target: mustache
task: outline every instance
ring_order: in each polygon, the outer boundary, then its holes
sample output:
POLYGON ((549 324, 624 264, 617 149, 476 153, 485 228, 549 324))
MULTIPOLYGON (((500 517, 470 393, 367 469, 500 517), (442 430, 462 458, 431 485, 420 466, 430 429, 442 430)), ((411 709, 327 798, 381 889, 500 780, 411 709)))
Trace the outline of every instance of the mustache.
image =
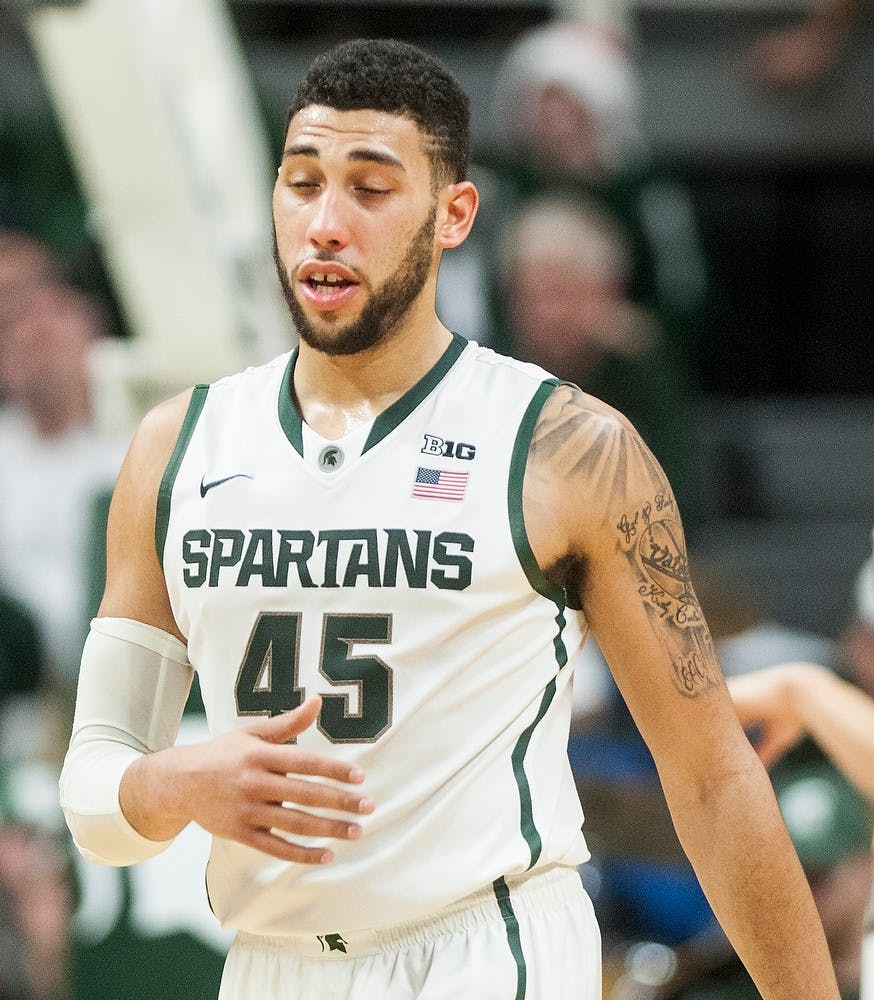
POLYGON ((356 268, 347 262, 340 253, 328 251, 319 251, 303 258, 297 261, 293 269, 292 273, 298 273, 302 267, 308 264, 316 262, 325 263, 334 263, 339 265, 352 274, 353 274, 357 280, 360 276, 356 268))
POLYGON ((290 276, 297 273, 303 266, 311 262, 334 263, 338 264, 346 269, 358 279, 360 275, 356 268, 347 262, 340 253, 327 250, 319 250, 297 261, 292 269, 286 269, 285 265, 281 258, 278 245, 278 241, 274 222, 272 229, 273 244, 272 248, 274 261, 280 271, 290 276))

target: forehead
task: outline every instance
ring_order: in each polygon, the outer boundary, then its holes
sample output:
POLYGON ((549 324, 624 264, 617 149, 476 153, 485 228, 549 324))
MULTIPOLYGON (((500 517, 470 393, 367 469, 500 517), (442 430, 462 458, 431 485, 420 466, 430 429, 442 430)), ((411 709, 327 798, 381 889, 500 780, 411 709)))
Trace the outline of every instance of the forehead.
POLYGON ((342 158, 355 151, 366 150, 381 152, 398 160, 405 166, 413 167, 417 164, 428 165, 427 140, 411 117, 369 109, 342 111, 322 105, 308 105, 300 110, 289 123, 285 146, 286 152, 293 148, 314 147, 319 157, 336 156, 342 158))

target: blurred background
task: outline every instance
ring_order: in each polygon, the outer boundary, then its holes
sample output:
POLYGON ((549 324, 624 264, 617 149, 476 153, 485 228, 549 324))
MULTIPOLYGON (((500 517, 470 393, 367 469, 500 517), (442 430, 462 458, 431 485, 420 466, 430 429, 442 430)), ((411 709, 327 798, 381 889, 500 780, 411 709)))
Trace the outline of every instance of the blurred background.
MULTIPOLYGON (((440 57, 472 96, 473 168, 483 204, 472 238, 445 258, 437 303, 444 322, 463 335, 543 365, 621 409, 634 421, 670 475, 686 524, 694 580, 729 674, 787 659, 816 659, 874 693, 874 585, 868 577, 874 496, 874 9, 863 0, 297 0, 0 0, 0 840, 0 998, 214 998, 226 939, 203 900, 204 841, 191 830, 165 855, 131 871, 104 870, 75 860, 56 810, 56 774, 69 729, 79 650, 103 585, 102 533, 111 486, 132 430, 148 406, 171 393, 282 353, 294 342, 271 262, 269 198, 290 95, 312 57, 333 42, 357 36, 395 36, 420 44, 440 57)), ((609 998, 748 996, 669 828, 651 766, 594 647, 578 666, 572 754, 595 858, 583 874, 603 922, 609 998)), ((811 854, 810 873, 834 908, 833 954, 848 998, 863 986, 860 942, 870 879, 870 813, 856 793, 804 746, 784 766, 800 840, 819 816, 822 842, 842 849, 811 854)), ((195 692, 181 738, 198 739, 204 730, 195 692)))

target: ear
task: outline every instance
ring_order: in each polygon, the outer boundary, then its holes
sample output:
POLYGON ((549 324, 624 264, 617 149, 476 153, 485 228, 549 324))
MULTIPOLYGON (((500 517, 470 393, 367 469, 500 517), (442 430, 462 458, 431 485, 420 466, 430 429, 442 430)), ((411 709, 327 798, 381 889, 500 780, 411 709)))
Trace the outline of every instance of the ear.
POLYGON ((437 244, 442 249, 450 249, 462 243, 470 231, 478 208, 479 198, 477 189, 469 180, 445 186, 440 196, 440 209, 438 213, 437 244))

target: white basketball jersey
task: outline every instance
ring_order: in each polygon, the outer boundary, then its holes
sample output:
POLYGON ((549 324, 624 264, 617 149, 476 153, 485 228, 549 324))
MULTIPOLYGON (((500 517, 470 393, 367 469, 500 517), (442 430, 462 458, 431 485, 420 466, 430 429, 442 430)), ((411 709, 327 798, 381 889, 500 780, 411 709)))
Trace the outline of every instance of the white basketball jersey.
POLYGON ((335 443, 324 440, 303 424, 290 392, 296 353, 196 390, 158 496, 157 542, 174 614, 199 677, 210 730, 215 735, 286 710, 317 692, 324 698, 318 725, 298 738, 299 746, 359 764, 376 807, 360 840, 330 842, 336 859, 323 867, 282 862, 236 843, 215 838, 206 875, 211 905, 224 925, 262 934, 339 932, 416 920, 506 875, 555 864, 574 866, 589 857, 581 832, 582 815, 566 754, 571 702, 570 666, 583 640, 577 613, 565 613, 564 593, 548 583, 534 561, 522 520, 522 479, 536 416, 556 384, 541 369, 510 360, 456 336, 432 371, 368 426, 335 443))

